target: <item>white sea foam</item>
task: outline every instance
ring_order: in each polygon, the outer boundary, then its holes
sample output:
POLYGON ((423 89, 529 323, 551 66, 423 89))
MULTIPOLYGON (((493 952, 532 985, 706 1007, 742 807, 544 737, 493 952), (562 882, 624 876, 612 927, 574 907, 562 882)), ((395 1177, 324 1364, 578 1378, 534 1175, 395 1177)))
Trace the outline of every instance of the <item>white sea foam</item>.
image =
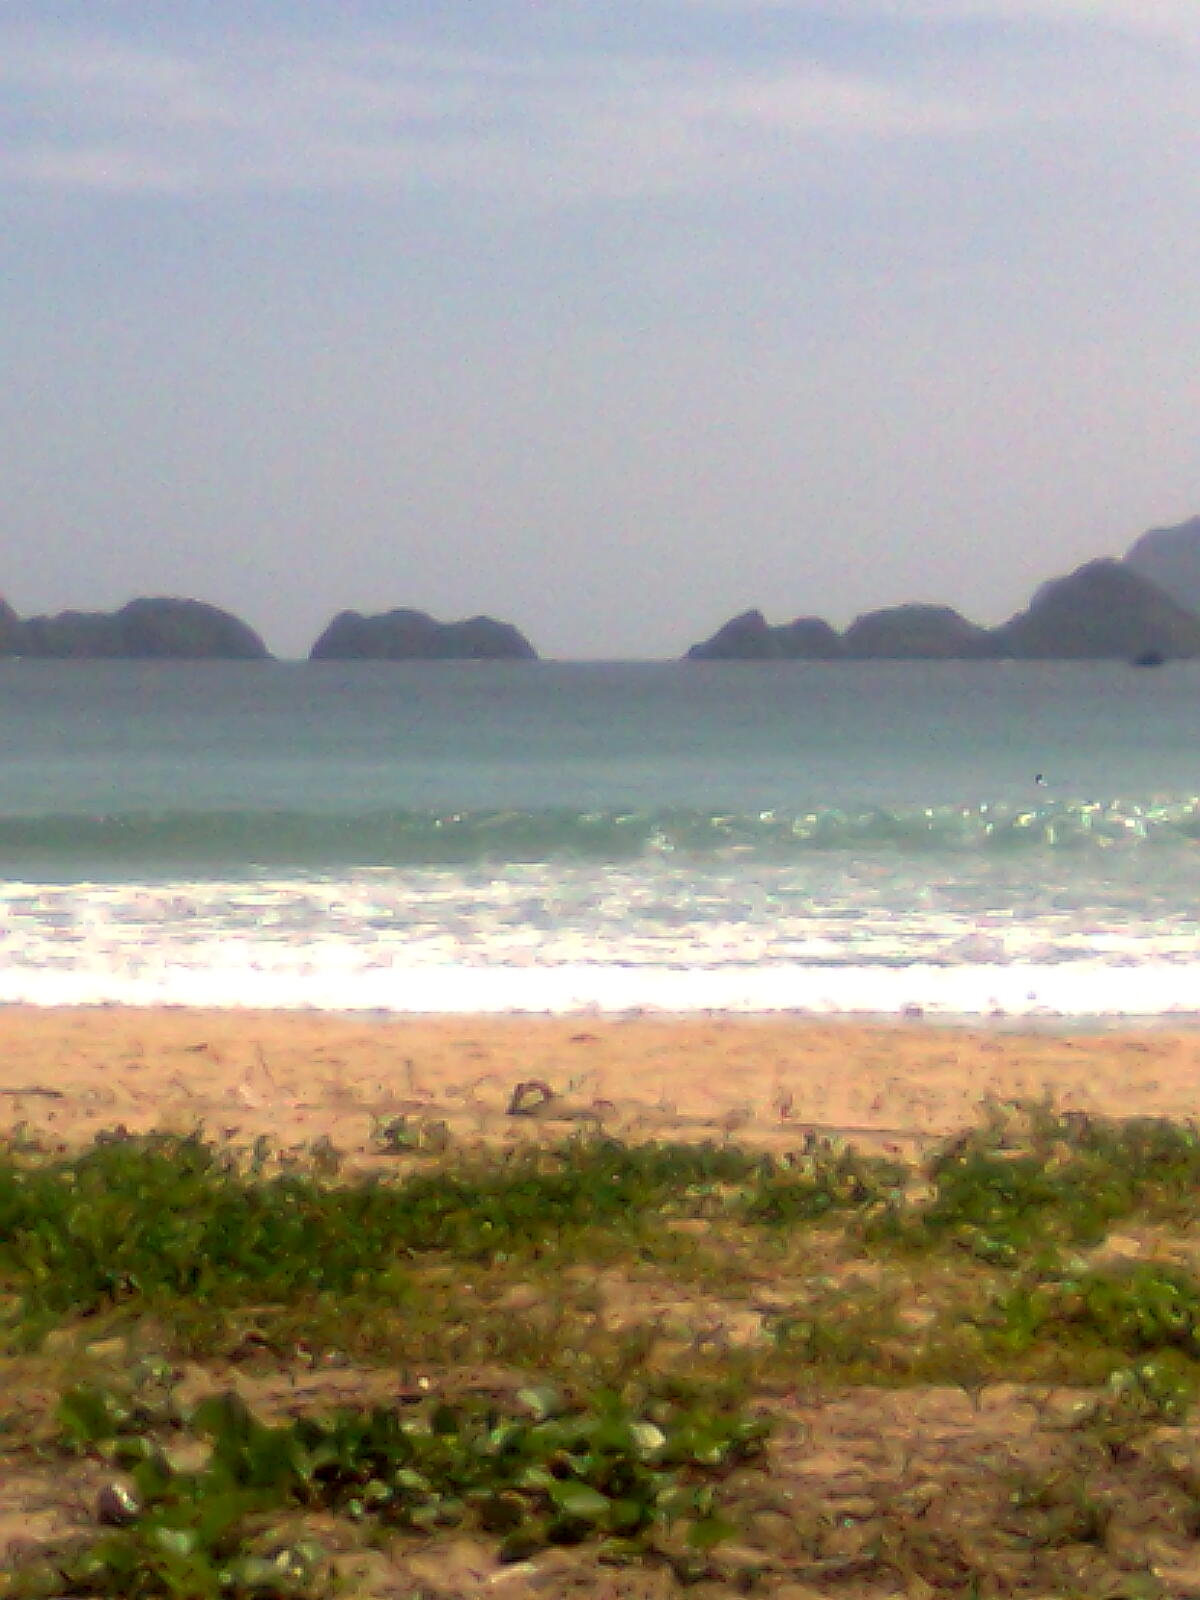
POLYGON ((244 950, 240 958, 194 966, 147 962, 137 970, 52 967, 0 973, 0 1003, 47 1006, 107 1004, 363 1011, 398 1014, 630 1012, 806 1013, 816 1015, 928 1015, 996 1017, 1152 1017, 1200 1014, 1200 962, 1114 969, 1101 964, 952 968, 926 966, 814 968, 791 966, 709 969, 638 966, 353 966, 342 951, 319 952, 301 967, 266 963, 244 950))
POLYGON ((956 880, 936 887, 851 863, 801 880, 793 867, 738 876, 722 872, 526 865, 491 874, 435 868, 323 878, 114 884, 10 884, 0 891, 0 1002, 43 1005, 154 1004, 412 1012, 704 1011, 1047 1016, 1200 1014, 1200 945, 1194 920, 1143 891, 1136 909, 1119 893, 1101 905, 1097 890, 1061 882, 1046 887, 956 880))

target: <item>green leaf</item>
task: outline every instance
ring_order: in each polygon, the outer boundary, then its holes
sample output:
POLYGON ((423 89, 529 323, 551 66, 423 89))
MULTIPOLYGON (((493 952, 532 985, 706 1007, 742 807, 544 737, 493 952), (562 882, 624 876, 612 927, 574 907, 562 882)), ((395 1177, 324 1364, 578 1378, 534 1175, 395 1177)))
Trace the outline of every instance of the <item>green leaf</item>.
POLYGON ((190 1556, 195 1552, 197 1541, 195 1532, 190 1529, 159 1526, 150 1530, 150 1540, 167 1555, 180 1558, 190 1556))
POLYGON ((646 1421, 640 1421, 629 1424, 629 1431, 634 1447, 643 1458, 651 1456, 661 1450, 667 1443, 666 1435, 656 1424, 646 1421))
POLYGON ((557 1509, 565 1515, 587 1522, 596 1523, 607 1521, 613 1504, 608 1498, 587 1484, 555 1481, 549 1491, 557 1509))
POLYGON ((448 1437, 459 1432, 460 1423, 459 1414, 455 1408, 442 1401, 435 1407, 430 1416, 430 1427, 433 1433, 438 1436, 448 1437))
POLYGON ((68 1390, 62 1395, 57 1408, 57 1421, 70 1442, 80 1446, 92 1445, 112 1438, 129 1419, 129 1408, 110 1392, 86 1384, 68 1390))
POLYGON ((719 1543, 732 1537, 736 1530, 730 1522, 718 1515, 709 1515, 692 1523, 687 1531, 687 1542, 694 1549, 709 1550, 719 1543))
POLYGON ((616 1530, 636 1530, 651 1520, 650 1508, 641 1502, 625 1497, 611 1501, 610 1525, 616 1530))
POLYGON ((546 1543, 545 1531, 535 1526, 526 1526, 508 1534, 501 1543, 498 1552, 499 1560, 505 1563, 512 1563, 521 1561, 543 1549, 546 1543))
POLYGON ((525 1408, 535 1420, 539 1422, 562 1415, 567 1409, 567 1403, 561 1391, 551 1385, 524 1387, 517 1392, 516 1401, 525 1408))

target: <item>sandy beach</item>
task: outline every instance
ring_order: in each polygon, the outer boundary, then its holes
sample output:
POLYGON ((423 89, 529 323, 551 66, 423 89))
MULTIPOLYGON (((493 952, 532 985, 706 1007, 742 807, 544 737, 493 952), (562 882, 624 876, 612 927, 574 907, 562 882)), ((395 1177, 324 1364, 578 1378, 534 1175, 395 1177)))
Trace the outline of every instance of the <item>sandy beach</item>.
POLYGON ((443 1123, 455 1137, 516 1138, 592 1124, 623 1137, 728 1137, 776 1148, 810 1128, 909 1151, 974 1119, 983 1100, 1050 1096, 1061 1106, 1118 1115, 1157 1114, 1189 1119, 1200 1112, 1200 1031, 1013 1032, 912 1023, 868 1026, 793 1018, 519 1018, 461 1017, 382 1020, 311 1013, 119 1009, 8 1009, 0 1021, 0 1131, 17 1128, 73 1146, 106 1129, 203 1128, 212 1136, 244 1141, 266 1134, 285 1148, 328 1139, 350 1158, 368 1151, 381 1120, 408 1116, 416 1127, 443 1123), (541 1084, 523 1102, 531 1117, 508 1114, 518 1084, 541 1084))

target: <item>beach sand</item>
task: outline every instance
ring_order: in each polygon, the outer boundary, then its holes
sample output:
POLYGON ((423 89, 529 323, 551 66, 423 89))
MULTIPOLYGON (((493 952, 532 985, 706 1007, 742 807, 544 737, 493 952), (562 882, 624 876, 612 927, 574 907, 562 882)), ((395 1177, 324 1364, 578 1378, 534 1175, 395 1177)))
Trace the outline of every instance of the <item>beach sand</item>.
POLYGON ((105 1129, 203 1128, 210 1137, 248 1141, 264 1135, 286 1148, 328 1139, 347 1156, 368 1153, 382 1123, 403 1116, 415 1127, 444 1123, 452 1135, 499 1140, 593 1125, 622 1137, 735 1138, 764 1147, 786 1146, 809 1128, 907 1152, 974 1120, 983 1100, 1051 1097, 1060 1106, 1117 1115, 1158 1114, 1187 1119, 1200 1113, 1200 1031, 1017 1032, 913 1023, 871 1025, 784 1017, 448 1017, 386 1020, 310 1013, 113 1009, 7 1009, 0 1016, 0 1132, 17 1128, 75 1147, 105 1129), (531 1079, 549 1088, 526 1097, 533 1116, 508 1114, 515 1086, 531 1079))

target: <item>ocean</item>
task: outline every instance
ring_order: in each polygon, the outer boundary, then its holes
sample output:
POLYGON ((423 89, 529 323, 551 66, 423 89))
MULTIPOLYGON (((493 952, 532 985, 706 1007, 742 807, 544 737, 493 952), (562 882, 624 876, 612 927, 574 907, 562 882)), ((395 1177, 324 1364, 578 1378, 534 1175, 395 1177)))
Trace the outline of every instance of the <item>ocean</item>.
POLYGON ((252 1006, 403 1012, 714 1011, 1083 1019, 1200 1014, 1200 664, 1139 671, 1119 663, 441 664, 173 663, 0 661, 0 1003, 252 1006))

